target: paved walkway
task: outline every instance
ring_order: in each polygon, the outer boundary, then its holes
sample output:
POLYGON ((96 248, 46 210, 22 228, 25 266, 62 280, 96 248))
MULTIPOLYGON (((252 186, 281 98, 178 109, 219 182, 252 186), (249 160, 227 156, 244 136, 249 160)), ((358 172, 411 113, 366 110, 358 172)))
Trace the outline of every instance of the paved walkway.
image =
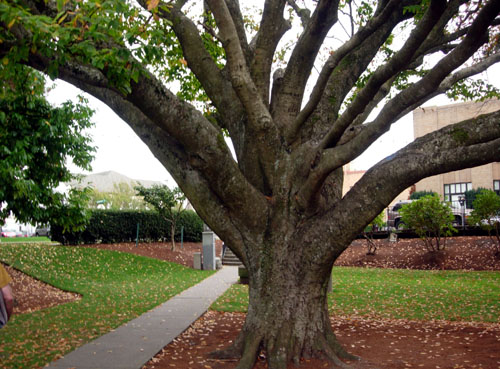
POLYGON ((237 267, 224 266, 223 269, 150 311, 91 342, 82 346, 46 367, 52 369, 139 369, 175 338, 185 330, 207 310, 210 305, 238 279, 237 267))

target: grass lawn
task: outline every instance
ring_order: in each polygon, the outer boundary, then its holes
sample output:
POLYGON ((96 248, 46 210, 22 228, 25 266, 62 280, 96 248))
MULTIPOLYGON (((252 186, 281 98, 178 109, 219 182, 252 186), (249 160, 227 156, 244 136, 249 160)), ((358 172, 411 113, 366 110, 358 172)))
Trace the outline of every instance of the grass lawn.
MULTIPOLYGON (((333 292, 329 294, 329 304, 331 313, 335 315, 352 315, 379 318, 464 321, 489 322, 500 322, 500 272, 427 271, 335 267, 332 274, 333 280, 333 292)), ((248 287, 244 285, 234 285, 211 306, 212 310, 246 312, 248 303, 248 287)))
POLYGON ((40 245, 5 244, 0 246, 0 260, 24 272, 59 288, 82 294, 82 300, 35 312, 16 316, 0 331, 0 361, 2 367, 15 368, 33 368, 40 367, 78 346, 99 336, 167 300, 178 293, 202 280, 214 272, 193 270, 176 264, 125 253, 87 248, 40 245))
POLYGON ((47 242, 51 242, 51 240, 47 237, 1 237, 0 239, 0 243, 16 243, 37 242, 44 243, 47 242))

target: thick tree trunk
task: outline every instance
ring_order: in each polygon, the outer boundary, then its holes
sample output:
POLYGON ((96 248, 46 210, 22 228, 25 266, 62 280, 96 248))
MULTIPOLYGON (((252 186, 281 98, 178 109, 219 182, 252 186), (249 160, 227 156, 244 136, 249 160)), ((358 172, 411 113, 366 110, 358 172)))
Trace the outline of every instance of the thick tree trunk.
MULTIPOLYGON (((301 245, 295 250, 297 254, 270 255, 263 252, 260 258, 258 267, 250 266, 249 281, 250 288, 248 312, 244 326, 233 346, 221 352, 213 354, 217 357, 240 357, 238 369, 251 369, 261 349, 263 350, 271 369, 284 369, 290 361, 299 362, 300 358, 310 358, 315 357, 330 360, 339 367, 345 367, 341 359, 355 359, 355 357, 347 353, 338 342, 331 328, 328 312, 327 290, 332 266, 321 261, 309 260, 301 245)), ((284 251, 288 247, 275 247, 284 251)))

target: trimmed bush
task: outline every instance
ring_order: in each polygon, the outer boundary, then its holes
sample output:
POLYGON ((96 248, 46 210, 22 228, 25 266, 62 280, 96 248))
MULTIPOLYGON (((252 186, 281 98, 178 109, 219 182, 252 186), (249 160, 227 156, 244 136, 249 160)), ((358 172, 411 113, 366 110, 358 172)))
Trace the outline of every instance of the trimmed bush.
MULTIPOLYGON (((80 232, 63 231, 62 227, 55 225, 51 226, 52 239, 63 244, 83 244, 106 243, 132 242, 136 240, 137 226, 139 222, 139 242, 153 242, 170 240, 170 226, 158 213, 151 211, 123 211, 101 210, 93 210, 88 224, 84 230, 80 232)), ((175 237, 176 241, 180 241, 181 237, 181 227, 184 226, 184 241, 189 242, 200 242, 202 237, 203 223, 197 214, 193 211, 187 210, 182 213, 176 231, 175 237)))
POLYGON ((437 193, 433 191, 430 191, 425 190, 421 191, 416 191, 411 194, 409 199, 412 200, 417 200, 423 197, 431 195, 437 195, 437 193))

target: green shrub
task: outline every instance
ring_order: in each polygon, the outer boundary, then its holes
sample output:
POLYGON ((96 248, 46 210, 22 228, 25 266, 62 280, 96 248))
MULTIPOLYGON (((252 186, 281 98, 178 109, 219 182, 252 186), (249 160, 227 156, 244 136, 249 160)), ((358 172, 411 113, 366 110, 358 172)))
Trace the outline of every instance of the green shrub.
MULTIPOLYGON (((139 223, 139 241, 144 242, 152 242, 170 240, 170 225, 157 213, 153 211, 131 211, 93 210, 88 224, 84 230, 79 232, 63 232, 63 228, 56 225, 51 225, 52 239, 65 244, 81 244, 108 243, 131 242, 136 241, 137 227, 139 223)), ((200 242, 202 234, 203 222, 194 211, 184 211, 180 218, 175 237, 178 242, 181 238, 181 227, 184 226, 184 242, 200 242)))
POLYGON ((466 208, 470 209, 474 209, 474 202, 478 194, 480 194, 483 190, 487 190, 484 188, 480 187, 475 189, 469 190, 464 193, 466 201, 466 208))
POLYGON ((446 241, 446 237, 451 235, 451 233, 456 231, 452 224, 454 220, 453 212, 449 206, 441 201, 438 195, 429 195, 410 203, 403 205, 400 212, 403 222, 410 228, 414 230, 417 235, 423 240, 428 251, 438 251, 444 249, 446 241))
POLYGON ((497 255, 500 255, 500 197, 492 190, 483 189, 476 197, 473 203, 474 209, 471 214, 470 220, 474 223, 479 225, 488 231, 489 236, 494 242, 492 233, 493 231, 496 239, 497 255))

